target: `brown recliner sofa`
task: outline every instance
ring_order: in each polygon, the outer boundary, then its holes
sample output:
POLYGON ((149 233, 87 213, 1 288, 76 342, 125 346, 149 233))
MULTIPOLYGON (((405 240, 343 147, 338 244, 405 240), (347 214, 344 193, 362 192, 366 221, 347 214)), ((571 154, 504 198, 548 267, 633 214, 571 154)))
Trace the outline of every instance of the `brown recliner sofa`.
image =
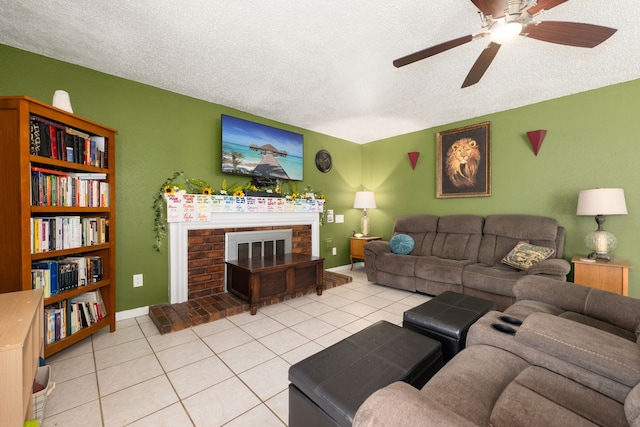
POLYGON ((412 215, 396 218, 392 235, 406 234, 412 237, 415 244, 413 250, 407 255, 394 254, 388 241, 373 241, 365 244, 365 269, 369 281, 392 287, 434 295, 438 295, 448 290, 492 300, 501 311, 515 302, 513 287, 518 279, 527 275, 540 275, 564 281, 570 270, 569 262, 562 258, 566 230, 553 218, 530 215, 490 215, 485 218, 477 215, 453 215, 440 217, 432 215, 412 215), (504 264, 500 261, 521 241, 553 249, 554 253, 550 258, 537 263, 526 272, 504 264))
POLYGON ((518 281, 515 290, 518 300, 506 313, 489 312, 470 328, 465 349, 457 355, 420 390, 401 383, 395 383, 376 392, 365 401, 356 414, 354 426, 581 426, 640 426, 640 300, 578 285, 537 277, 526 277, 518 281), (502 332, 493 325, 503 325, 498 328, 512 327, 511 333, 502 332), (517 325, 516 316, 521 316, 522 325, 517 325))

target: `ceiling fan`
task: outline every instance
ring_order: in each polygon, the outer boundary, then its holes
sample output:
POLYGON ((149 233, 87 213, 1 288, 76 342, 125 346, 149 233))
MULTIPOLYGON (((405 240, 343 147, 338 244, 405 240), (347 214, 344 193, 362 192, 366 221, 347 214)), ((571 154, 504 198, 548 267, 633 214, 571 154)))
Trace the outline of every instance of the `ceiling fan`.
POLYGON ((445 42, 413 53, 393 61, 393 65, 398 68, 435 55, 477 39, 487 36, 491 36, 491 42, 482 52, 472 67, 462 85, 462 89, 475 84, 482 78, 503 43, 517 35, 523 36, 543 41, 577 47, 593 48, 606 40, 615 33, 616 29, 602 26, 582 23, 553 21, 538 22, 533 20, 542 13, 569 0, 470 0, 478 8, 484 31, 445 42))

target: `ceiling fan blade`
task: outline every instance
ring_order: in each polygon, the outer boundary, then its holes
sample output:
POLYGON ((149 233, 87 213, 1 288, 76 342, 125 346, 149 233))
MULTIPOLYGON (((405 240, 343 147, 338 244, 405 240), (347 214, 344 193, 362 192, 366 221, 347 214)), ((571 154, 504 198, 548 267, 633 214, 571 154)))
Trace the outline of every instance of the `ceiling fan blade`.
POLYGON ((590 24, 569 22, 549 21, 545 21, 536 24, 532 23, 528 25, 522 30, 521 35, 535 39, 548 42, 578 47, 593 48, 606 40, 615 33, 617 29, 590 24))
POLYGON ((468 35, 439 44, 416 52, 395 60, 393 61, 393 65, 397 68, 401 67, 437 54, 456 47, 474 40, 472 35, 468 35))
POLYGON ((482 51, 482 52, 472 67, 461 87, 464 88, 477 83, 482 77, 492 62, 501 46, 502 45, 492 42, 482 51))
POLYGON ((549 10, 569 0, 538 0, 536 5, 526 10, 529 14, 534 15, 538 13, 543 10, 549 10))
MULTIPOLYGON (((507 4, 506 0, 471 0, 474 5, 485 15, 490 15, 494 18, 500 18, 505 15, 505 10, 507 10, 507 4)), ((565 0, 563 1, 569 1, 565 0)))

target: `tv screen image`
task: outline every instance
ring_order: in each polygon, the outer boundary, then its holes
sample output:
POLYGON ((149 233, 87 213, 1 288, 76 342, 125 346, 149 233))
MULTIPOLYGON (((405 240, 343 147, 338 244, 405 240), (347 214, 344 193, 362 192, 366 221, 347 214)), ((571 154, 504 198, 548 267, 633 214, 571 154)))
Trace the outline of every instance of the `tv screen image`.
POLYGON ((222 172, 232 174, 261 178, 303 181, 303 135, 227 115, 221 115, 222 141, 222 172))

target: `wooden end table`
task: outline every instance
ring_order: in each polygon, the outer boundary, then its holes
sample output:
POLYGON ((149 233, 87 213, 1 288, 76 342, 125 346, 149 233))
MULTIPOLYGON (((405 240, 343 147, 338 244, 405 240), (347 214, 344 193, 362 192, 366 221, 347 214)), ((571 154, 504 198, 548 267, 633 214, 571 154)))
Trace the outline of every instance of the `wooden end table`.
POLYGON ((286 254, 270 257, 261 257, 227 261, 227 289, 233 294, 249 302, 252 316, 256 314, 260 303, 285 296, 294 296, 297 292, 310 287, 315 287, 317 295, 322 295, 323 285, 323 264, 324 258, 295 253, 286 254))
POLYGON ((351 270, 353 270, 353 259, 359 259, 364 261, 364 245, 370 241, 381 240, 381 237, 377 236, 369 236, 365 237, 350 237, 350 254, 351 270))
POLYGON ((575 256, 571 259, 574 266, 574 283, 583 285, 616 293, 621 295, 628 296, 628 271, 631 266, 628 260, 619 259, 615 259, 611 261, 601 260, 590 260, 585 256, 575 256))

